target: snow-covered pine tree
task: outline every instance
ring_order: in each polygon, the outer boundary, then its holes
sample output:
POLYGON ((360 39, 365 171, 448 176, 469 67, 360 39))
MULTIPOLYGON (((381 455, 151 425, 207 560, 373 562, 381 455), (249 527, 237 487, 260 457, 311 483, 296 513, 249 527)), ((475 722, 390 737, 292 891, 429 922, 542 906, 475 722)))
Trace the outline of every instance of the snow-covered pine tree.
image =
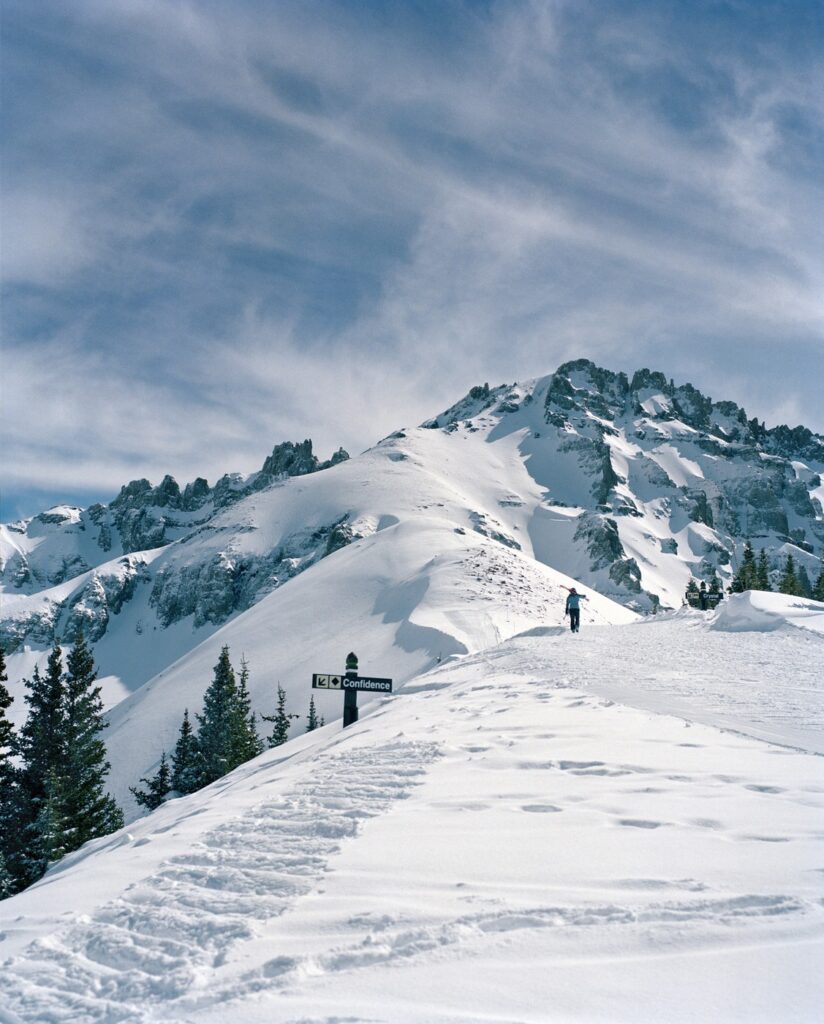
POLYGON ((309 732, 316 730, 320 724, 316 711, 313 694, 310 696, 309 711, 307 717, 307 727, 306 731, 309 732))
POLYGON ((691 577, 688 583, 685 594, 685 599, 687 604, 692 607, 697 607, 699 600, 699 590, 695 579, 691 577))
POLYGON ((761 548, 756 569, 756 588, 761 591, 769 592, 772 589, 770 584, 769 571, 766 549, 761 548))
POLYGON ((23 858, 25 875, 31 882, 39 879, 51 865, 60 859, 68 852, 67 841, 72 831, 66 824, 63 809, 65 795, 62 780, 57 771, 53 769, 49 773, 44 783, 44 795, 39 804, 37 816, 27 829, 27 840, 23 858))
POLYGON ((233 741, 233 748, 240 759, 237 763, 243 763, 263 752, 263 745, 257 734, 256 723, 256 716, 251 710, 251 699, 248 688, 249 671, 245 656, 241 660, 241 669, 237 686, 237 699, 236 710, 233 716, 233 728, 235 733, 233 741))
POLYGON ((784 571, 779 584, 779 592, 786 595, 799 596, 799 585, 796 573, 795 561, 791 553, 788 553, 784 571))
POLYGON ((161 756, 160 764, 155 775, 150 778, 142 778, 138 781, 146 784, 147 790, 142 790, 137 787, 128 787, 139 805, 146 807, 150 811, 155 809, 162 804, 172 788, 171 779, 171 769, 164 750, 161 756))
POLYGON ((244 761, 238 743, 238 721, 240 716, 237 685, 233 668, 230 661, 228 646, 224 646, 214 670, 213 680, 205 694, 203 715, 198 715, 199 728, 198 737, 199 786, 205 786, 226 774, 244 761))
POLYGON ((189 717, 188 709, 185 709, 175 749, 172 756, 172 767, 171 784, 172 790, 182 795, 191 793, 199 789, 198 774, 198 744, 189 717))
POLYGON ((250 742, 249 750, 251 751, 247 760, 256 757, 266 749, 263 739, 259 735, 257 725, 257 713, 253 711, 249 718, 250 742))
POLYGON ((5 655, 2 646, 0 646, 0 785, 2 785, 3 769, 9 765, 9 758, 11 750, 13 731, 12 726, 5 713, 14 701, 5 684, 8 680, 5 662, 5 655))
POLYGON ((111 796, 104 791, 105 777, 110 769, 105 746, 100 734, 107 725, 103 718, 103 707, 93 657, 81 630, 68 656, 65 691, 65 744, 66 758, 62 774, 65 824, 70 830, 67 847, 69 853, 89 840, 109 834, 123 825, 123 814, 111 796))
POLYGON ((824 602, 824 561, 822 561, 822 565, 820 571, 813 589, 813 599, 824 602))
POLYGON ((798 595, 807 598, 812 598, 813 588, 807 570, 803 564, 799 564, 796 570, 796 575, 798 587, 798 595))
POLYGON ((745 544, 744 552, 741 566, 733 581, 732 588, 733 592, 739 593, 757 588, 757 568, 753 549, 750 541, 748 539, 745 544))
POLYGON ((36 666, 30 680, 25 683, 27 691, 25 698, 29 710, 27 719, 20 731, 17 751, 22 759, 22 771, 24 782, 30 785, 32 795, 43 791, 46 780, 52 770, 58 771, 65 763, 65 691, 61 646, 55 645, 49 655, 45 677, 36 666))
POLYGON ((25 700, 28 706, 28 716, 17 737, 16 750, 20 763, 16 772, 9 815, 10 821, 6 852, 6 865, 13 877, 17 888, 23 888, 39 878, 54 851, 64 847, 64 841, 55 834, 62 825, 62 816, 56 803, 61 788, 59 782, 66 760, 65 729, 65 690, 61 647, 56 644, 49 655, 45 676, 35 667, 31 679, 27 680, 25 700))
POLYGON ((16 889, 13 877, 7 867, 4 855, 0 851, 0 901, 14 894, 16 889))
POLYGON ((13 788, 14 772, 11 760, 11 755, 14 736, 12 726, 6 715, 7 709, 11 706, 13 699, 5 685, 8 679, 6 670, 4 652, 0 646, 0 899, 4 899, 15 891, 12 876, 6 864, 5 853, 9 847, 12 828, 13 788))
POLYGON ((278 683, 276 712, 273 716, 262 715, 262 720, 274 723, 271 735, 267 738, 267 742, 270 749, 283 744, 288 740, 291 720, 299 718, 299 715, 287 713, 286 708, 286 694, 283 688, 278 683))

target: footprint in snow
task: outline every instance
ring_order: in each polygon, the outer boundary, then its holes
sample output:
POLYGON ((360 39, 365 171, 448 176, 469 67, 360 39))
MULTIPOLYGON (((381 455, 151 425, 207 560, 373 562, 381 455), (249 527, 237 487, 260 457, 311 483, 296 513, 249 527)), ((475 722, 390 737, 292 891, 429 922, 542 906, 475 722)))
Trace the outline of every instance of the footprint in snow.
POLYGON ((662 826, 665 823, 644 819, 620 819, 618 824, 625 827, 629 827, 647 829, 656 829, 662 826))
POLYGON ((558 767, 564 771, 589 769, 603 766, 605 762, 597 761, 582 761, 584 762, 562 760, 558 762, 558 767))

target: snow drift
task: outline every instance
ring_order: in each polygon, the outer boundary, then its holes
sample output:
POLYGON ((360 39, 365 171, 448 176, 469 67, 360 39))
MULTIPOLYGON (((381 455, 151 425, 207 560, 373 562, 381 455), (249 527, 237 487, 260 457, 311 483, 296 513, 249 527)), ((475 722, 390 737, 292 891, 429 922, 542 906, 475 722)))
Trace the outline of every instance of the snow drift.
POLYGON ((754 591, 748 591, 741 594, 733 595, 722 603, 715 613, 712 622, 712 628, 727 631, 770 631, 792 627, 810 630, 824 635, 824 603, 807 599, 780 594, 754 591))

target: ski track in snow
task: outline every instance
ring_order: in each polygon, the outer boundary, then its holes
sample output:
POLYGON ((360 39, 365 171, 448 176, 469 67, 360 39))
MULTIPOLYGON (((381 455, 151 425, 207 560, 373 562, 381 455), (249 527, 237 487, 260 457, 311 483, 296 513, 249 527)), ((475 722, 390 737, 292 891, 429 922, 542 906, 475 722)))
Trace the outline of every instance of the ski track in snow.
POLYGON ((362 822, 385 812, 395 800, 406 798, 438 751, 433 744, 398 741, 378 746, 356 748, 349 753, 318 757, 312 776, 286 795, 268 802, 204 835, 191 853, 170 859, 157 874, 127 889, 124 894, 75 925, 31 944, 25 957, 7 962, 0 977, 1 1020, 42 1024, 114 1024, 170 1019, 170 1007, 194 990, 213 985, 232 945, 255 938, 256 924, 277 917, 315 886, 343 841, 356 835, 362 822), (159 1017, 152 1010, 159 1003, 163 1008, 159 1017))

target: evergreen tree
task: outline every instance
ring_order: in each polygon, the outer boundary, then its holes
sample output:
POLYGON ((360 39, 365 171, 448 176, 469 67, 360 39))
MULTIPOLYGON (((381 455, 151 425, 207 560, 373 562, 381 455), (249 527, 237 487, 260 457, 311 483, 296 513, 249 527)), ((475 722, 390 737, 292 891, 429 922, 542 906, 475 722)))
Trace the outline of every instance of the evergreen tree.
POLYGON ((172 766, 171 785, 173 790, 182 795, 191 793, 199 789, 198 770, 198 748, 197 739, 192 728, 189 717, 188 709, 186 709, 180 729, 178 738, 172 758, 172 766))
POLYGON ((11 759, 14 736, 11 724, 5 714, 13 700, 5 684, 7 676, 3 650, 0 646, 0 900, 13 892, 12 878, 5 861, 5 854, 10 847, 10 841, 14 827, 12 820, 14 770, 11 759))
POLYGON ((15 752, 21 763, 15 774, 11 807, 6 809, 7 825, 5 857, 7 870, 11 873, 18 888, 26 886, 39 878, 55 850, 63 848, 64 842, 56 837, 56 829, 63 824, 56 802, 60 790, 59 779, 66 762, 65 723, 65 691, 61 648, 56 644, 49 655, 45 677, 36 665, 31 679, 27 680, 25 700, 28 706, 28 716, 17 737, 15 752))
POLYGON ((109 834, 124 824, 122 812, 111 796, 104 792, 104 779, 110 769, 105 746, 99 734, 107 725, 103 718, 103 708, 93 658, 81 630, 68 657, 65 691, 65 761, 62 773, 64 807, 63 818, 70 831, 67 848, 69 852, 80 847, 88 840, 109 834))
POLYGON ((5 858, 1 850, 0 852, 0 901, 14 894, 16 887, 12 876, 6 865, 5 858))
POLYGON ((36 666, 31 679, 26 681, 27 692, 25 698, 29 710, 27 719, 20 731, 17 751, 22 759, 23 782, 29 787, 29 795, 34 798, 44 791, 46 781, 51 771, 59 772, 65 763, 65 691, 61 648, 56 644, 49 656, 45 677, 36 666))
POLYGON ((230 662, 228 646, 224 646, 214 670, 213 680, 205 694, 203 715, 197 715, 199 724, 198 738, 199 782, 201 786, 207 785, 226 774, 242 762, 238 746, 238 725, 239 715, 238 692, 234 671, 230 662))
POLYGON ((247 760, 256 757, 266 749, 264 742, 259 736, 257 726, 257 715, 254 711, 249 718, 250 742, 250 753, 247 760))
POLYGON ((11 706, 13 699, 5 685, 8 680, 6 669, 4 651, 0 645, 0 787, 2 783, 3 773, 7 769, 12 745, 13 730, 11 724, 6 716, 7 709, 11 706))
POLYGON ((309 732, 313 731, 319 727, 320 723, 316 711, 313 694, 310 696, 309 711, 307 717, 307 727, 306 731, 309 732))
POLYGON ((263 744, 257 734, 256 721, 256 715, 251 712, 251 699, 248 688, 249 671, 247 661, 242 657, 240 675, 238 680, 236 705, 232 717, 232 725, 233 731, 232 748, 238 764, 243 763, 260 754, 263 749, 263 744))
POLYGON ((699 593, 698 587, 694 578, 690 578, 685 593, 685 599, 688 605, 692 607, 698 607, 699 593))
POLYGON ((796 571, 795 562, 791 553, 788 553, 785 568, 779 586, 779 592, 788 595, 799 596, 799 586, 796 571))
POLYGON ((796 571, 799 595, 805 598, 811 598, 813 593, 813 588, 806 569, 804 565, 799 564, 796 571))
POLYGON ((136 787, 129 787, 137 802, 151 811, 161 805, 172 788, 171 778, 172 772, 164 750, 162 754, 158 770, 152 778, 142 778, 138 781, 146 784, 147 790, 142 790, 136 787))
POLYGON ((812 596, 816 600, 824 602, 824 561, 822 561, 822 565, 816 582, 813 588, 813 592, 812 596))
POLYGON ((757 568, 753 549, 749 539, 745 545, 743 557, 741 566, 733 581, 732 588, 733 592, 739 593, 757 588, 757 568))
POLYGON ((23 855, 24 877, 32 882, 41 877, 49 866, 61 858, 68 852, 67 842, 72 830, 67 826, 63 812, 64 792, 60 776, 56 770, 51 770, 45 780, 43 796, 39 803, 36 818, 26 828, 26 841, 23 855))
POLYGON ((296 714, 289 714, 286 710, 286 693, 278 683, 278 695, 276 711, 273 716, 262 715, 262 720, 274 723, 272 732, 267 741, 270 749, 283 744, 288 740, 291 720, 301 717, 296 714))
POLYGON ((756 590, 769 592, 772 589, 770 584, 769 571, 769 566, 766 551, 763 547, 760 551, 756 571, 756 590))

